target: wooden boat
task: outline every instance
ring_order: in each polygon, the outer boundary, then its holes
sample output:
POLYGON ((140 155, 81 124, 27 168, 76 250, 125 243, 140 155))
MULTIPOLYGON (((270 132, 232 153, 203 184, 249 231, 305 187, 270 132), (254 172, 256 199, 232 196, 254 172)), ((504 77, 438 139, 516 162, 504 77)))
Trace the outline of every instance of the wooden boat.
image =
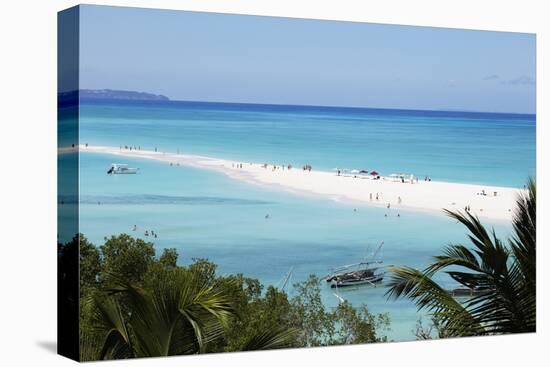
POLYGON ((491 292, 491 289, 487 288, 476 287, 472 288, 464 287, 459 287, 447 291, 451 296, 456 297, 470 297, 487 294, 491 292))
POLYGON ((369 260, 343 266, 332 270, 333 271, 324 278, 326 282, 331 283, 332 288, 360 285, 374 285, 382 281, 385 273, 383 270, 384 268, 380 266, 375 266, 383 263, 383 261, 376 259, 384 243, 383 240, 369 260))
POLYGON ((360 272, 355 272, 347 274, 346 276, 338 277, 331 282, 331 288, 336 288, 353 286, 364 285, 375 285, 383 280, 384 276, 384 273, 378 271, 382 268, 373 268, 375 269, 370 269, 360 272))

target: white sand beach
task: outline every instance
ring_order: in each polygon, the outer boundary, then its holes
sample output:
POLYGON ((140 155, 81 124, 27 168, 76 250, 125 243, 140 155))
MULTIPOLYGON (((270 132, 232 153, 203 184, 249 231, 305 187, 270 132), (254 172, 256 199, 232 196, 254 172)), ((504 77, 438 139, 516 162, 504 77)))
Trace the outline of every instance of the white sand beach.
MULTIPOLYGON (((168 163, 174 166, 188 166, 219 171, 232 178, 260 185, 283 189, 298 194, 315 195, 352 204, 376 206, 386 208, 390 206, 392 215, 397 215, 401 211, 426 211, 442 214, 442 209, 457 210, 463 211, 466 206, 470 206, 470 212, 483 219, 498 221, 508 221, 512 219, 516 199, 521 190, 513 188, 431 181, 424 181, 423 177, 416 181, 403 183, 386 177, 375 179, 368 177, 354 177, 354 175, 339 176, 336 172, 318 171, 314 168, 310 171, 305 171, 300 167, 284 168, 279 165, 276 169, 272 164, 256 163, 226 160, 208 157, 147 150, 132 150, 116 147, 81 145, 80 152, 111 154, 115 156, 151 159, 168 163)), ((59 150, 60 154, 75 151, 67 148, 66 152, 59 150)), ((115 163, 124 163, 122 159, 115 163)))

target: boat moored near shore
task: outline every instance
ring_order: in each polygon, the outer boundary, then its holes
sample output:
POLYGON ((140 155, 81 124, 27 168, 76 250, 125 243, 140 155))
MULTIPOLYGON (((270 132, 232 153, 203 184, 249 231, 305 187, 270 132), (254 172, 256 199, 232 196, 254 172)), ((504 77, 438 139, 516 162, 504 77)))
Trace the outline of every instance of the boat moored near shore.
POLYGON ((135 174, 137 173, 139 169, 137 168, 132 168, 127 166, 129 165, 125 164, 119 164, 113 163, 110 168, 107 172, 107 174, 135 174))

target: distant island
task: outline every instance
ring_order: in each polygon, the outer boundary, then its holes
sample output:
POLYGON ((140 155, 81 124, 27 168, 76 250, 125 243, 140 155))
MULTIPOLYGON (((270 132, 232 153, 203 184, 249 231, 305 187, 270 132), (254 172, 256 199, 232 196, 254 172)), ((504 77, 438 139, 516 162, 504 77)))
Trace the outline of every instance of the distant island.
POLYGON ((93 89, 80 89, 80 98, 83 99, 106 100, 136 100, 159 101, 169 101, 170 99, 164 95, 160 95, 149 93, 123 90, 101 89, 97 90, 93 89))

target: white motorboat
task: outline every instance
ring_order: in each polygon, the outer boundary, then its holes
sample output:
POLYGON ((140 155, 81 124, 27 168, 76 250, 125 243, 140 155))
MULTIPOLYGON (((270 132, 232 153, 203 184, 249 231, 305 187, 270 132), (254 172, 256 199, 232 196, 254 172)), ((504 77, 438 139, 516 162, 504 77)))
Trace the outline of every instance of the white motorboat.
POLYGON ((113 163, 110 168, 107 172, 109 174, 135 174, 137 173, 139 169, 137 168, 132 168, 127 166, 129 165, 125 164, 119 164, 113 163))

